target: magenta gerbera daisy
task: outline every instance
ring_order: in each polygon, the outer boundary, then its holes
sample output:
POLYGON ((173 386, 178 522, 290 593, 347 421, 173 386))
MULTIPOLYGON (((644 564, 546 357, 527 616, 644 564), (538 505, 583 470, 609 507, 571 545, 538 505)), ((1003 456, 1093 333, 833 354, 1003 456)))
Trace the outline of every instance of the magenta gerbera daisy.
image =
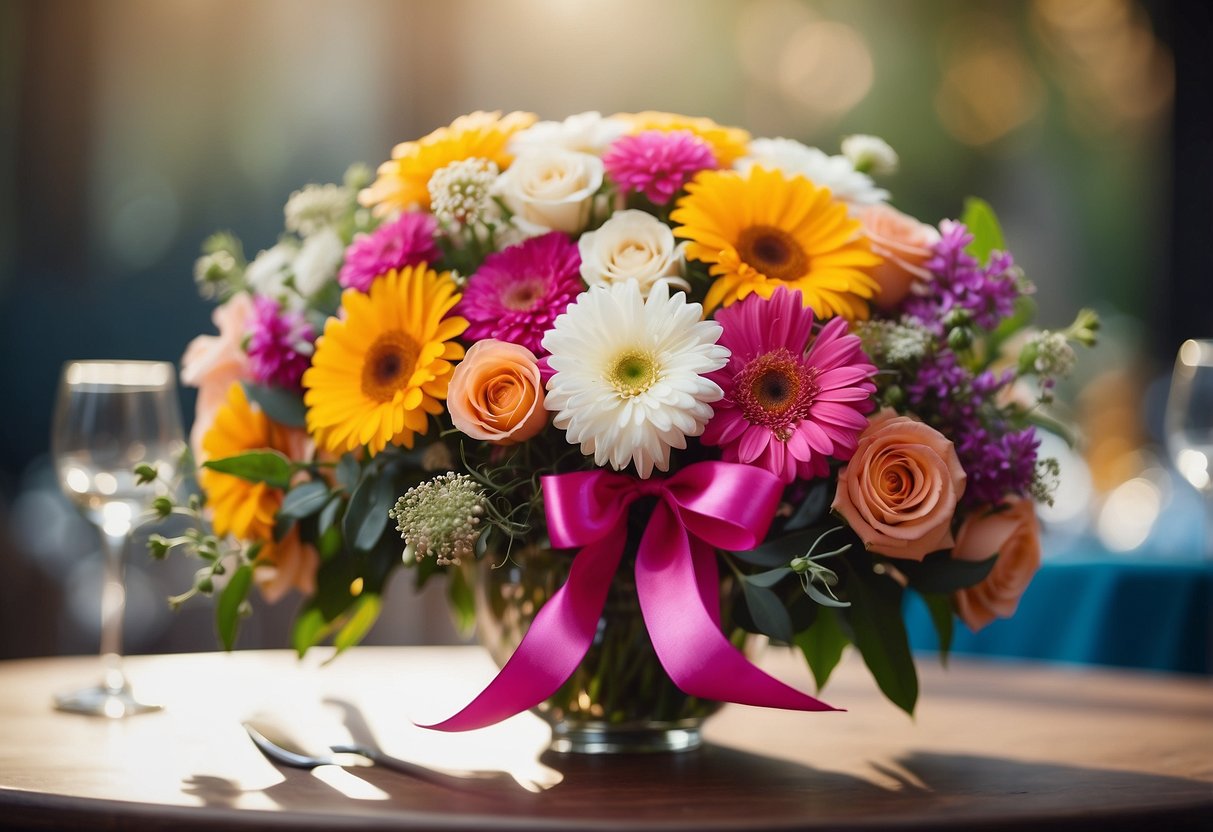
POLYGON ((258 295, 254 301, 254 315, 251 322, 247 346, 250 374, 257 383, 295 389, 299 388, 303 373, 309 366, 314 349, 315 331, 301 312, 282 310, 275 299, 258 295))
POLYGON ((435 240, 437 224, 433 215, 422 212, 407 212, 395 220, 384 224, 370 234, 359 236, 346 250, 344 264, 337 278, 341 286, 367 292, 374 279, 391 271, 434 261, 441 255, 435 240))
POLYGON ((478 270, 468 280, 462 300, 454 312, 470 321, 465 337, 471 340, 490 338, 522 345, 538 356, 547 355, 540 345, 544 334, 551 328, 554 321, 585 288, 580 276, 580 258, 578 246, 561 232, 550 232, 489 255, 478 270))
POLYGON ((813 309, 803 306, 800 292, 780 287, 766 300, 755 294, 716 313, 724 331, 719 343, 732 351, 728 366, 707 377, 721 387, 725 396, 713 404, 715 412, 702 437, 703 443, 723 447, 723 460, 758 465, 788 481, 828 475, 830 458, 844 461, 851 458, 873 405, 875 367, 862 350, 860 338, 847 332, 847 322, 841 318, 832 318, 813 336, 813 309))
POLYGON ((623 137, 615 141, 602 158, 606 171, 624 195, 640 191, 655 205, 665 205, 700 171, 719 167, 710 144, 689 131, 662 131, 654 130, 623 137))

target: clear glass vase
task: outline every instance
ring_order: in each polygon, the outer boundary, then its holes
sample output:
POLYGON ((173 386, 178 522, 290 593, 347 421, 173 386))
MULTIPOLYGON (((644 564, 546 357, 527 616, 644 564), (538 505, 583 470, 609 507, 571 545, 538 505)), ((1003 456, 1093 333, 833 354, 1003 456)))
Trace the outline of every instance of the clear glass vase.
MULTIPOLYGON (((693 750, 701 744, 700 726, 722 703, 686 695, 667 676, 651 644, 639 606, 634 579, 634 550, 630 547, 614 577, 594 640, 578 668, 556 693, 538 706, 535 712, 551 725, 553 751, 579 753, 639 753, 693 750)), ((477 636, 500 667, 513 654, 540 608, 566 580, 574 553, 530 547, 513 551, 508 559, 487 554, 476 566, 475 585, 477 636)), ((732 580, 722 581, 722 624, 735 646, 744 647, 745 633, 732 627, 732 580)))

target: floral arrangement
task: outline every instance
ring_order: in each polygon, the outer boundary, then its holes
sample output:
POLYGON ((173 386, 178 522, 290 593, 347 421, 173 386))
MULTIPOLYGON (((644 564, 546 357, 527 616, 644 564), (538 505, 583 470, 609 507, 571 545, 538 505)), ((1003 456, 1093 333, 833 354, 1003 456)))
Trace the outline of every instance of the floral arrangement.
POLYGON ((182 379, 200 391, 192 439, 200 491, 181 507, 161 498, 159 512, 187 512, 199 522, 181 538, 152 538, 154 555, 180 548, 204 559, 191 594, 216 592, 218 633, 230 649, 253 585, 271 602, 296 589, 304 596, 292 636, 299 653, 330 637, 339 650, 359 642, 377 618, 387 577, 400 565, 414 569, 418 585, 442 573, 463 624, 473 620, 467 563, 483 557, 510 558, 538 545, 576 558, 567 583, 541 612, 513 660, 484 694, 440 728, 472 728, 534 704, 557 688, 582 658, 613 572, 633 568, 650 638, 668 674, 685 692, 710 698, 810 709, 830 707, 763 675, 732 647, 720 627, 714 587, 727 580, 739 590, 736 624, 802 650, 820 688, 849 643, 858 649, 886 696, 911 712, 918 686, 900 610, 906 592, 926 598, 946 655, 955 616, 974 629, 1011 614, 1041 558, 1034 503, 1049 500, 1058 465, 1038 456, 1037 424, 1046 424, 1052 386, 1074 363, 1073 343, 1092 344, 1098 320, 1085 309, 1065 331, 1032 330, 1031 286, 1013 262, 989 206, 970 199, 961 220, 928 225, 895 209, 873 178, 895 171, 898 156, 879 138, 851 135, 836 156, 788 139, 765 139, 704 119, 654 112, 541 121, 529 113, 474 113, 395 149, 375 174, 355 166, 340 185, 310 185, 289 197, 283 237, 249 262, 230 233, 208 239, 195 276, 204 296, 216 299, 215 334, 196 337, 183 358, 182 379))

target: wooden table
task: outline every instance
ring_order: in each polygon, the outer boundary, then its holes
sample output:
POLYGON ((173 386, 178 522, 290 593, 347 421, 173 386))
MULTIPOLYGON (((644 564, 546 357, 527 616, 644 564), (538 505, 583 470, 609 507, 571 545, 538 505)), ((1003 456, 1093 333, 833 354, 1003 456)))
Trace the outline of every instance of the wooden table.
MULTIPOLYGON (((527 713, 480 732, 449 736, 414 728, 410 720, 444 716, 470 697, 494 670, 479 648, 359 648, 322 667, 319 654, 302 663, 280 651, 135 657, 128 670, 142 696, 164 702, 166 711, 118 721, 56 713, 49 706, 54 692, 92 681, 98 663, 89 657, 0 662, 0 826, 188 830, 206 828, 483 829, 957 829, 1206 828, 1213 817, 1213 686, 1205 679, 955 660, 948 671, 922 661, 923 698, 913 721, 882 700, 860 662, 844 661, 824 697, 849 713, 805 714, 729 706, 707 724, 705 748, 682 755, 587 758, 543 753, 547 726, 527 713), (241 717, 270 710, 290 716, 316 740, 376 739, 388 753, 435 768, 492 770, 498 775, 442 787, 379 768, 280 769, 263 758, 241 730, 241 717)), ((807 673, 792 655, 770 648, 761 661, 772 673, 808 688, 807 673)))

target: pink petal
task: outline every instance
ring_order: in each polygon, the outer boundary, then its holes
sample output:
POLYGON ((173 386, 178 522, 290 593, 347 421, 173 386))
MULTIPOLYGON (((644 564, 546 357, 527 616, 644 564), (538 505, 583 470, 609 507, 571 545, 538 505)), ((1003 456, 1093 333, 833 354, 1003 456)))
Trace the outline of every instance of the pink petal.
POLYGON ((769 428, 752 424, 741 438, 737 449, 739 461, 745 463, 751 463, 760 455, 767 446, 771 438, 771 432, 769 428))

